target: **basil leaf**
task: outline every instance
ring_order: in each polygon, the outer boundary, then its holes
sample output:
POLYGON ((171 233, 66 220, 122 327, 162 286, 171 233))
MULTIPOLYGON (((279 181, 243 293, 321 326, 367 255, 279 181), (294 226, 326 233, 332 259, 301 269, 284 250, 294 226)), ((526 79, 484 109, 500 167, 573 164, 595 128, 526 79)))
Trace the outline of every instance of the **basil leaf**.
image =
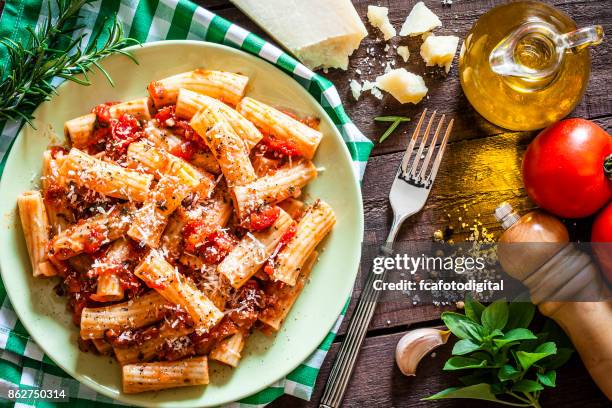
POLYGON ((452 352, 453 355, 464 355, 470 353, 479 349, 480 345, 475 343, 469 339, 464 339, 457 341, 454 346, 452 352))
POLYGON ((504 333, 499 329, 495 329, 489 334, 488 338, 493 338, 501 336, 504 336, 504 333))
POLYGON ((492 331, 496 329, 503 329, 506 325, 508 318, 509 311, 508 304, 504 300, 500 300, 494 302, 484 309, 481 316, 482 325, 492 331))
POLYGON ((446 362, 442 370, 451 371, 465 369, 478 368, 482 368, 487 365, 487 361, 474 358, 464 357, 459 356, 457 357, 452 357, 448 360, 446 362))
POLYGON ((541 360, 551 355, 556 354, 557 350, 555 344, 551 342, 547 342, 537 347, 535 352, 531 352, 519 351, 515 354, 518 360, 524 370, 528 370, 532 365, 541 360))
POLYGON ((558 349, 556 354, 548 357, 538 362, 538 366, 543 368, 550 369, 557 369, 564 365, 571 357, 574 350, 570 348, 558 348, 558 349))
POLYGON ((522 372, 514 367, 508 364, 507 364, 500 368, 497 375, 500 381, 514 380, 521 376, 522 372))
POLYGON ((527 393, 543 390, 544 388, 542 385, 535 381, 526 379, 523 379, 517 383, 512 387, 512 391, 515 391, 527 393))
POLYGON ((495 378, 491 376, 490 372, 480 370, 482 371, 476 371, 472 374, 467 375, 459 377, 461 383, 466 386, 473 385, 481 383, 487 383, 489 384, 495 381, 495 378))
POLYGON ((441 318, 445 324, 451 331, 454 334, 461 339, 470 339, 476 342, 481 342, 484 334, 484 328, 464 315, 452 312, 443 312, 441 318))
POLYGON ((507 332, 503 337, 494 339, 493 341, 497 346, 502 347, 517 341, 538 339, 529 329, 521 328, 516 328, 507 332))
POLYGON ((455 387, 449 388, 429 397, 421 399, 424 400, 453 399, 453 398, 464 399, 462 398, 476 399, 503 403, 503 401, 497 399, 494 393, 493 393, 490 385, 485 383, 481 383, 464 387, 455 387))
POLYGON ((508 330, 516 328, 527 328, 530 324, 534 316, 535 312, 535 306, 530 302, 511 302, 509 305, 509 316, 508 321, 505 327, 508 330))
POLYGON ((476 323, 481 324, 481 315, 485 308, 485 306, 479 302, 475 300, 471 294, 468 294, 465 299, 464 303, 465 315, 469 318, 476 323))
POLYGON ((537 377, 542 384, 549 387, 555 387, 556 385, 556 372, 553 370, 542 373, 537 373, 537 377))

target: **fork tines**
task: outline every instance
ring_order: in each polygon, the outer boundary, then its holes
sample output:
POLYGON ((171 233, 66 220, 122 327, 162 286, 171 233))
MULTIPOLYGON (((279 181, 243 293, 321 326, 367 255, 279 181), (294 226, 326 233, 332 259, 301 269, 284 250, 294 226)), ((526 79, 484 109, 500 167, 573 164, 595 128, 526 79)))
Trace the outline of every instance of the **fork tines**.
POLYGON ((434 125, 437 111, 434 111, 429 120, 414 158, 412 156, 421 132, 421 128, 426 117, 427 109, 425 109, 421 115, 402 160, 400 168, 402 178, 410 183, 429 187, 436 176, 439 167, 455 120, 451 119, 444 133, 441 141, 439 140, 444 123, 446 119, 444 113, 439 120, 432 138, 430 139, 431 130, 434 125), (437 153, 432 163, 431 163, 434 151, 439 143, 437 153))

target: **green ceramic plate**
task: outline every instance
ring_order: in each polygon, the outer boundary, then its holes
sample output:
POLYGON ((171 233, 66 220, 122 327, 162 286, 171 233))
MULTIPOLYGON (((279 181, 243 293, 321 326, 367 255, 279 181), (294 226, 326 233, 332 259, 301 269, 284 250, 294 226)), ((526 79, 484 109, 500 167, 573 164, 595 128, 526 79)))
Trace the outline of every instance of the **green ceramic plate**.
POLYGON ((112 56, 103 63, 117 85, 113 87, 99 74, 93 76, 93 85, 84 87, 69 82, 60 87, 59 94, 50 102, 43 104, 36 112, 36 130, 26 126, 18 137, 13 147, 0 183, 0 212, 3 216, 0 231, 0 264, 3 280, 14 308, 27 330, 48 356, 72 376, 100 393, 129 404, 167 407, 213 406, 238 400, 255 393, 285 376, 309 356, 317 347, 331 328, 350 294, 357 273, 363 230, 363 210, 359 186, 353 171, 349 154, 338 131, 324 111, 308 93, 290 77, 272 65, 258 58, 224 46, 194 41, 165 41, 131 48, 140 65, 135 65, 123 56, 112 56), (322 197, 335 209, 338 219, 336 227, 323 244, 324 248, 310 280, 279 333, 271 338, 256 332, 249 340, 239 367, 233 370, 212 363, 210 369, 211 383, 205 387, 189 387, 137 395, 121 394, 120 366, 109 358, 79 352, 76 342, 78 332, 65 308, 65 299, 56 296, 52 290, 56 280, 33 279, 16 209, 16 198, 20 193, 36 186, 40 175, 42 153, 49 144, 63 143, 63 121, 83 114, 97 104, 105 101, 126 100, 144 96, 149 81, 200 67, 240 72, 251 78, 247 94, 273 105, 290 107, 300 112, 321 117, 321 127, 324 137, 315 158, 316 166, 326 168, 308 188, 307 193, 310 197, 322 197))

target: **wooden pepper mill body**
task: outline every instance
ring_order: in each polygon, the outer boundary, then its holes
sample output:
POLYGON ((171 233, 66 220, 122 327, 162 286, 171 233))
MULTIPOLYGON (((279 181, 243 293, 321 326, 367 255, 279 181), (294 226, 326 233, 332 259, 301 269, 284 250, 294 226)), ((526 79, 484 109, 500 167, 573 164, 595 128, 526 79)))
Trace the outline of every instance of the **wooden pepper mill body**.
POLYGON ((496 215, 506 230, 499 239, 498 256, 502 267, 511 276, 522 281, 530 290, 532 300, 543 314, 555 320, 568 335, 593 379, 608 398, 612 401, 612 301, 561 301, 557 299, 609 299, 608 290, 596 266, 589 256, 570 243, 567 230, 561 222, 552 216, 540 211, 534 211, 520 218, 512 210, 509 204, 503 203, 496 211, 496 215))

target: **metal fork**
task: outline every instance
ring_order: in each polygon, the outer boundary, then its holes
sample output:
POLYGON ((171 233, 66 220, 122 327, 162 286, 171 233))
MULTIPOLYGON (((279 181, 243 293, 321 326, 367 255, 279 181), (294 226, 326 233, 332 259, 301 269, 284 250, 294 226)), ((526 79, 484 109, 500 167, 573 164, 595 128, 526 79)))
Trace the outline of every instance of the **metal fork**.
MULTIPOLYGON (((436 176, 455 120, 450 121, 440 142, 439 140, 445 120, 444 114, 439 121, 432 138, 429 137, 434 124, 437 111, 431 115, 415 155, 413 155, 427 112, 426 108, 421 115, 399 167, 389 195, 389 199, 393 210, 393 222, 385 244, 380 249, 380 254, 385 257, 392 254, 392 245, 399 229, 404 220, 413 215, 422 209, 427 199, 436 176), (432 163, 435 149, 437 152, 432 163)), ((373 284, 375 280, 386 280, 386 272, 377 275, 370 271, 357 305, 349 322, 345 339, 341 346, 333 366, 319 407, 324 408, 339 408, 368 327, 375 310, 380 291, 374 290, 373 284)))

